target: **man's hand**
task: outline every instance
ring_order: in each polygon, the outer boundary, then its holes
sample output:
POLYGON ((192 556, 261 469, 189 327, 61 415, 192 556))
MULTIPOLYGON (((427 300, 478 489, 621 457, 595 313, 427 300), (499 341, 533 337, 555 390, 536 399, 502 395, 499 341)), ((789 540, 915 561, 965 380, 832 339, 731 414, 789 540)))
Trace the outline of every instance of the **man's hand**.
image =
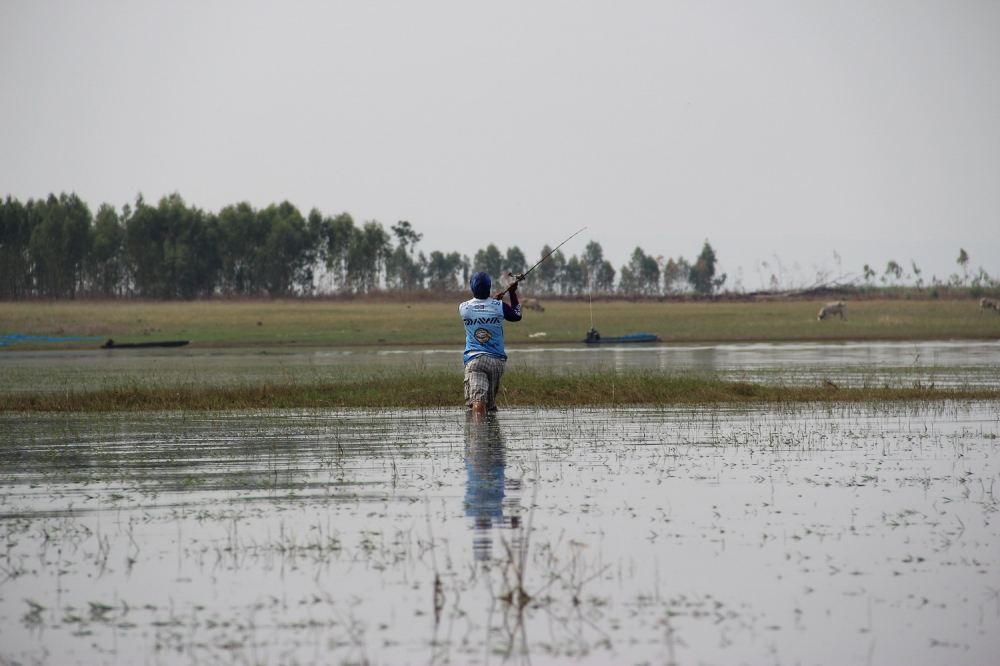
POLYGON ((514 276, 512 273, 508 272, 506 276, 511 279, 511 282, 506 285, 503 289, 494 296, 494 298, 502 300, 504 294, 513 294, 516 292, 518 285, 520 276, 514 276))

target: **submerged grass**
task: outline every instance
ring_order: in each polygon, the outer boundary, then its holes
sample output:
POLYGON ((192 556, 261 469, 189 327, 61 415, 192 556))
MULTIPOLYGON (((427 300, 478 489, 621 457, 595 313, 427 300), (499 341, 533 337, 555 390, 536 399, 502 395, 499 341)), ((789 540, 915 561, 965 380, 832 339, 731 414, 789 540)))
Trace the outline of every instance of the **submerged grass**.
MULTIPOLYGON (((308 383, 262 383, 251 385, 214 387, 201 385, 166 387, 131 385, 83 391, 12 394, 0 396, 0 412, 51 411, 108 412, 148 410, 197 410, 322 408, 396 409, 457 406, 462 403, 462 378, 453 371, 404 372, 394 375, 351 376, 339 381, 308 383)), ((817 386, 789 386, 732 381, 695 375, 606 371, 570 374, 547 373, 529 370, 512 370, 505 375, 498 403, 502 407, 542 407, 764 403, 859 402, 958 400, 1000 400, 1000 388, 942 388, 918 384, 911 387, 877 386, 842 388, 829 383, 817 386)))

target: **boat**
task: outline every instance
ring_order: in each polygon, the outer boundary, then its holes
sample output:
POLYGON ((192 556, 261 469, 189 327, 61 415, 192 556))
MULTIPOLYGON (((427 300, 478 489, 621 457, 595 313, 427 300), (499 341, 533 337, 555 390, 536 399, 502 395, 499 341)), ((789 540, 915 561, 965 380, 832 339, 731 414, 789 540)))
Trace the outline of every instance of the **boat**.
POLYGON ((155 341, 134 343, 116 343, 113 339, 109 339, 100 348, 105 349, 147 348, 174 347, 180 347, 189 344, 188 340, 155 341))
POLYGON ((643 332, 637 332, 631 333, 621 336, 602 336, 594 327, 587 332, 587 337, 582 341, 587 344, 616 344, 661 342, 660 338, 655 334, 643 332))

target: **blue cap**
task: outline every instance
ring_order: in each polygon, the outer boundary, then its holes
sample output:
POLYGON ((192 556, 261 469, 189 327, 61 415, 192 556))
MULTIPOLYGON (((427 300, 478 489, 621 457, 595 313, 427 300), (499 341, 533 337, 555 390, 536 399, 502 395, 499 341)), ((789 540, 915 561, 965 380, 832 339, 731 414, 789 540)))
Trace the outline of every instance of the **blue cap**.
POLYGON ((491 279, 487 273, 483 272, 477 272, 471 276, 470 285, 473 295, 477 298, 484 299, 490 297, 491 279))

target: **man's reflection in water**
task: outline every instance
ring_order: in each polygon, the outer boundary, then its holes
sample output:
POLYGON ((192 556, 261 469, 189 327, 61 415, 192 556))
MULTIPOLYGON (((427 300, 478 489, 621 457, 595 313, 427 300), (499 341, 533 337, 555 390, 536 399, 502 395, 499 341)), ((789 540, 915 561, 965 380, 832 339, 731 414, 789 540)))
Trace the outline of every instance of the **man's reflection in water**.
POLYGON ((512 551, 516 552, 521 533, 520 498, 521 480, 506 478, 506 453, 503 435, 495 414, 477 415, 468 412, 465 427, 467 481, 465 499, 466 515, 472 518, 474 558, 478 561, 486 561, 493 557, 493 528, 511 528, 511 533, 509 541, 512 551))

